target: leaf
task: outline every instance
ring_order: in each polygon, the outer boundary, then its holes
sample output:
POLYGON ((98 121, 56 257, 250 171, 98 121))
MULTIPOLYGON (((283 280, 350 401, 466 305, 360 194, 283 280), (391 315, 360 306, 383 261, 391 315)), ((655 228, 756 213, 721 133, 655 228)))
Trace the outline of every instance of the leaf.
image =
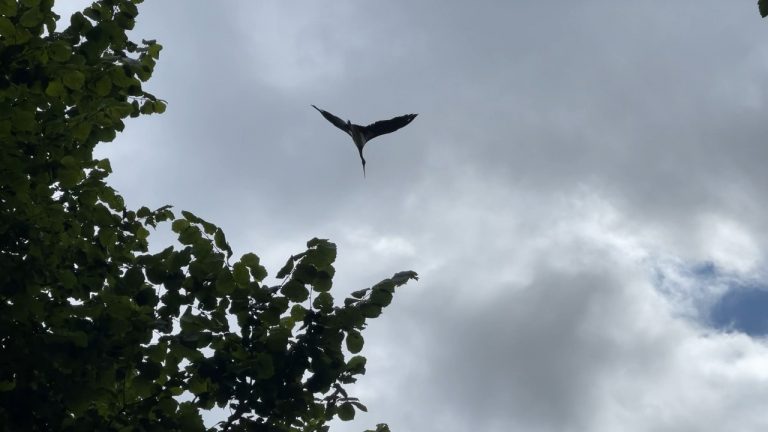
POLYGON ((49 82, 48 86, 46 88, 45 92, 48 96, 57 97, 61 97, 66 96, 67 92, 60 80, 54 80, 49 82))
POLYGON ((148 48, 148 52, 152 58, 157 59, 155 60, 159 59, 159 55, 161 50, 163 49, 162 45, 156 43, 152 43, 148 48))
POLYGON ((379 306, 384 307, 388 306, 391 302, 393 297, 391 293, 385 289, 373 289, 369 301, 373 304, 379 306))
POLYGON ((126 288, 131 291, 137 290, 141 287, 145 280, 143 272, 140 267, 130 267, 123 276, 123 280, 126 284, 126 288))
POLYGON ((189 221, 188 221, 184 219, 178 219, 172 222, 172 231, 178 234, 190 227, 189 221))
POLYGON ((351 296, 352 297, 358 299, 362 299, 367 293, 370 289, 371 288, 368 288, 356 291, 355 291, 350 294, 351 296))
POLYGON ((205 431, 205 428, 202 417, 197 408, 192 402, 184 402, 180 404, 177 415, 178 417, 179 429, 184 431, 195 432, 201 432, 205 431))
POLYGON ((359 309, 360 307, 361 314, 366 318, 375 318, 381 315, 382 307, 368 302, 364 303, 360 304, 359 309))
POLYGON ((235 287, 235 280, 232 273, 229 268, 225 267, 219 271, 216 282, 216 292, 221 295, 226 295, 230 294, 234 291, 235 287))
POLYGON ((219 227, 216 231, 214 235, 214 242, 216 246, 219 250, 226 251, 227 255, 227 258, 231 257, 232 251, 228 243, 227 242, 223 231, 219 227))
POLYGON ((284 278, 293 270, 294 266, 294 258, 292 255, 292 257, 288 259, 284 266, 280 269, 276 276, 277 279, 282 279, 284 278))
POLYGON ((62 78, 63 84, 67 87, 74 90, 78 90, 84 86, 85 80, 85 76, 82 72, 75 70, 68 70, 63 73, 62 78))
POLYGON ((320 310, 327 310, 333 307, 333 297, 327 292, 323 292, 316 297, 313 302, 313 307, 320 310))
POLYGON ((86 140, 90 134, 92 129, 92 124, 88 122, 85 122, 76 124, 73 128, 73 137, 79 141, 82 142, 86 140))
POLYGON ((41 23, 43 19, 43 16, 38 8, 33 8, 25 12, 20 18, 19 23, 23 26, 29 28, 35 27, 41 23))
POLYGON ((166 103, 162 101, 155 101, 157 102, 153 102, 153 109, 155 113, 161 114, 165 112, 167 107, 166 103))
POLYGON ((260 265, 260 260, 258 256, 253 253, 246 253, 241 257, 241 261, 249 268, 252 276, 255 280, 260 281, 264 279, 267 275, 267 271, 264 267, 260 265))
POLYGON ((406 283, 410 280, 419 280, 417 273, 413 271, 402 271, 404 272, 399 272, 394 275, 391 279, 395 286, 400 286, 406 283))
POLYGON ((14 380, 0 380, 0 392, 6 392, 12 390, 16 387, 16 381, 14 380))
POLYGON ((72 47, 67 43, 63 41, 56 41, 49 45, 48 49, 48 53, 51 59, 60 62, 64 62, 68 60, 72 55, 72 47))
POLYGON ((14 129, 21 131, 34 131, 36 124, 36 120, 34 112, 27 111, 20 108, 12 110, 11 116, 11 120, 13 124, 14 129))
POLYGON ((337 410, 337 414, 340 420, 345 421, 349 421, 354 419, 355 415, 355 411, 353 405, 348 402, 340 404, 337 410))
POLYGON ((94 90, 98 96, 106 96, 110 93, 112 86, 112 82, 109 77, 110 76, 105 75, 100 78, 94 83, 94 90))
POLYGON ((250 277, 247 266, 243 262, 238 262, 233 265, 233 276, 236 283, 242 286, 246 286, 250 281, 250 277))
POLYGON ((0 36, 4 37, 8 39, 13 39, 16 34, 16 30, 13 22, 4 16, 0 16, 0 36))
POLYGON ((17 12, 17 2, 14 0, 0 0, 0 15, 4 16, 11 17, 15 16, 17 12))
POLYGON ((290 300, 297 303, 307 300, 309 294, 309 290, 301 283, 295 280, 290 280, 281 288, 280 292, 284 295, 290 300))
POLYGON ((354 375, 361 374, 365 373, 365 367, 368 360, 364 357, 359 355, 355 355, 349 360, 346 365, 346 370, 354 375))
POLYGON ((256 370, 256 377, 259 379, 267 379, 272 377, 275 374, 274 365, 272 358, 269 354, 263 353, 257 354, 255 359, 254 366, 256 370))
POLYGON ((347 332, 345 343, 346 341, 346 346, 350 353, 355 354, 359 353, 362 349, 364 344, 364 340, 362 336, 357 330, 351 330, 347 332))
POLYGON ((768 14, 768 0, 758 0, 758 4, 759 10, 761 17, 765 18, 768 14))
POLYGON ((291 318, 298 322, 304 320, 307 314, 307 309, 302 306, 303 305, 297 304, 293 306, 292 307, 290 313, 291 318))

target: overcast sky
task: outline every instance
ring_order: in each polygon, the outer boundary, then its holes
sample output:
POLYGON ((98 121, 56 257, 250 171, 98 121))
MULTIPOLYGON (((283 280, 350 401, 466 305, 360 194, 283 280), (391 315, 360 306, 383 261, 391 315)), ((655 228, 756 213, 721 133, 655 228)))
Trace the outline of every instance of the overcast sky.
MULTIPOLYGON (((171 204, 222 225, 235 251, 258 253, 273 273, 311 237, 329 238, 339 246, 336 297, 367 286, 400 270, 416 270, 422 279, 399 290, 392 305, 365 332, 369 371, 354 390, 370 410, 335 430, 360 431, 385 420, 396 431, 593 431, 759 431, 768 429, 768 273, 765 269, 768 246, 768 21, 761 20, 754 2, 692 1, 370 1, 319 2, 149 2, 142 4, 134 39, 156 39, 165 47, 148 89, 169 102, 166 114, 129 120, 125 133, 99 150, 113 162, 112 183, 133 207, 171 204), (407 113, 420 114, 406 129, 374 139, 366 148, 367 179, 351 139, 321 117, 310 103, 361 125, 407 113)), ((78 4, 69 1, 59 10, 68 15, 78 4)))

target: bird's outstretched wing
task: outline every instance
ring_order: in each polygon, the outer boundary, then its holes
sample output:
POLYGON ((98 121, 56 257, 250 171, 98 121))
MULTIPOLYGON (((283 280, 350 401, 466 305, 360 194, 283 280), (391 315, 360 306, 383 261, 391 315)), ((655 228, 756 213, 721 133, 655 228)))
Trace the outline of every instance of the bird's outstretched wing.
POLYGON ((409 124, 418 114, 407 114, 390 119, 375 122, 369 125, 364 128, 364 134, 367 141, 381 135, 393 132, 409 124))
POLYGON ((347 125, 344 121, 332 114, 328 112, 318 108, 316 106, 312 105, 315 109, 319 111, 326 119, 338 128, 351 135, 351 133, 347 125))

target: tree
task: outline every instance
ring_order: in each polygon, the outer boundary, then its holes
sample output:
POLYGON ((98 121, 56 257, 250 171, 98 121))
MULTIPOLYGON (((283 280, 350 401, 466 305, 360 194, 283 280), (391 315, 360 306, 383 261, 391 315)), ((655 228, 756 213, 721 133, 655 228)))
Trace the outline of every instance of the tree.
POLYGON ((377 318, 392 299, 395 288, 418 276, 412 271, 398 273, 335 304, 331 292, 336 246, 327 240, 311 239, 306 250, 290 257, 277 275, 282 284, 270 287, 263 283, 267 273, 256 254, 247 253, 235 261, 222 229, 184 210, 177 219, 170 207, 127 209, 121 196, 105 182, 111 171, 109 160, 92 158, 95 145, 113 140, 128 117, 164 112, 167 104, 141 88, 151 76, 162 47, 154 41, 131 42, 125 33, 133 28, 141 0, 101 0, 71 17, 68 28, 58 32, 52 0, 0 0, 0 429, 10 431, 128 431, 204 431, 201 413, 216 406, 230 406, 231 416, 211 429, 226 431, 296 431, 327 430, 327 422, 335 417, 348 420, 365 407, 344 389, 365 372, 366 359, 360 355, 366 319, 377 318), (169 222, 180 243, 156 253, 147 252, 150 230, 169 222))

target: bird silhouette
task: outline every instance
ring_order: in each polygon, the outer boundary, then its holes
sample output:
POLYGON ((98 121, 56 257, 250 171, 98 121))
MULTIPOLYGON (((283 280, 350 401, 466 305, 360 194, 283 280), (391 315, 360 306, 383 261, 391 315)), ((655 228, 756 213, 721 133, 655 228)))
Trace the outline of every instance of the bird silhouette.
POLYGON ((345 122, 334 115, 313 105, 310 105, 317 110, 331 123, 351 136, 355 145, 359 152, 365 178, 365 168, 366 162, 363 156, 363 148, 367 142, 378 136, 393 132, 409 124, 418 114, 409 114, 400 116, 387 120, 377 121, 366 126, 357 125, 352 123, 348 120, 345 122))

